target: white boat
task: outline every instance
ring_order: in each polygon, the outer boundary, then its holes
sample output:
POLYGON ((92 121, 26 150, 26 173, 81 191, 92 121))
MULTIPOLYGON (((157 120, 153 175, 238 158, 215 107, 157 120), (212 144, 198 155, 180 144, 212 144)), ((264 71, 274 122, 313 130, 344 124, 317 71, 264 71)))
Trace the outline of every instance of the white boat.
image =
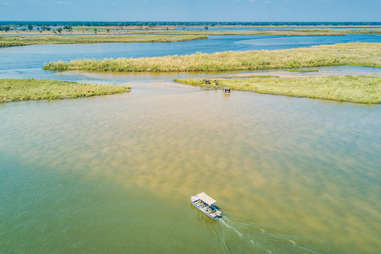
POLYGON ((222 211, 216 205, 216 200, 215 200, 206 194, 206 193, 203 192, 196 195, 190 197, 190 200, 193 205, 203 213, 209 217, 213 219, 221 218, 222 216, 222 211))

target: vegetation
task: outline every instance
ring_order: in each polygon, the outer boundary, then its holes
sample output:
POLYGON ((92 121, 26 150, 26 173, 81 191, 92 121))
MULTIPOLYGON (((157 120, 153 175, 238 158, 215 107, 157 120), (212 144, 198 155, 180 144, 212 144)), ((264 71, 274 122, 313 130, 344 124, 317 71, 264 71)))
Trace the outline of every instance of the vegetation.
MULTIPOLYGON (((22 46, 38 44, 79 44, 102 43, 119 43, 142 42, 173 42, 204 39, 207 39, 207 36, 195 36, 191 35, 177 36, 169 36, 147 35, 130 35, 128 36, 12 36, 0 37, 0 47, 22 46)), ((57 32, 61 33, 63 31, 60 27, 57 32)))
POLYGON ((266 50, 239 52, 222 52, 211 54, 198 53, 190 55, 143 58, 125 58, 98 60, 75 60, 67 63, 61 62, 53 62, 43 67, 47 70, 63 71, 70 70, 97 71, 102 72, 210 72, 264 70, 269 69, 292 69, 306 67, 313 67, 343 65, 357 65, 364 66, 381 67, 381 43, 348 43, 344 44, 317 46, 309 48, 304 48, 280 50, 266 50))
POLYGON ((370 26, 380 26, 381 22, 272 22, 252 22, 220 21, 195 21, 191 22, 187 21, 115 21, 117 22, 109 21, 0 21, 0 24, 7 24, 17 26, 24 26, 30 24, 37 26, 45 25, 54 26, 70 25, 73 26, 94 26, 98 27, 105 26, 131 27, 146 26, 152 27, 171 26, 199 27, 205 26, 207 25, 213 27, 307 27, 329 27, 333 26, 338 27, 345 27, 349 26, 353 27, 370 26))
POLYGON ((125 93, 130 91, 130 88, 126 86, 106 85, 94 85, 90 84, 60 81, 26 79, 25 79, 0 79, 0 103, 15 101, 36 100, 47 100, 62 99, 94 96, 103 95, 107 95, 119 93, 125 93))
POLYGON ((313 68, 303 68, 301 69, 288 69, 285 71, 291 72, 304 73, 315 72, 319 72, 319 69, 313 68))
MULTIPOLYGON (((270 30, 261 29, 257 30, 252 28, 247 28, 247 30, 212 30, 205 26, 204 29, 200 28, 200 30, 186 30, 186 28, 179 30, 164 28, 150 28, 142 30, 132 30, 132 28, 128 28, 112 30, 112 34, 119 35, 139 34, 156 35, 208 35, 266 35, 289 36, 303 36, 314 35, 318 36, 329 35, 364 34, 381 34, 381 28, 353 28, 335 29, 331 28, 309 29, 296 28, 294 27, 287 29, 268 29, 270 30)), ((97 34, 101 35, 110 33, 110 29, 105 27, 101 28, 87 28, 81 27, 73 29, 63 29, 59 27, 53 30, 41 29, 46 34, 52 34, 56 31, 65 34, 97 34)), ((27 33, 37 33, 39 30, 31 30, 27 33)), ((15 34, 19 33, 16 31, 7 31, 10 33, 15 34)), ((21 32, 26 33, 25 28, 23 32, 21 29, 21 32)), ((142 29, 141 27, 136 29, 142 29)))
MULTIPOLYGON (((327 35, 334 35, 357 34, 381 34, 381 29, 366 29, 368 28, 360 29, 304 29, 294 29, 270 30, 221 30, 211 30, 207 29, 203 30, 169 30, 171 31, 160 30, 133 31, 133 33, 146 34, 165 34, 180 35, 178 34, 187 35, 277 35, 281 36, 303 35, 303 36, 310 35, 320 35, 318 36, 327 35)), ((120 33, 126 33, 126 31, 121 30, 120 33)))
POLYGON ((342 102, 347 102, 369 104, 381 104, 381 77, 351 76, 330 76, 328 77, 315 77, 293 78, 265 77, 257 77, 246 79, 235 79, 211 81, 199 79, 175 80, 177 82, 194 86, 198 86, 206 88, 222 89, 223 88, 230 88, 234 90, 251 91, 259 93, 291 96, 296 97, 303 97, 330 100, 342 102))
POLYGON ((10 26, 0 26, 0 31, 6 32, 10 31, 10 26))

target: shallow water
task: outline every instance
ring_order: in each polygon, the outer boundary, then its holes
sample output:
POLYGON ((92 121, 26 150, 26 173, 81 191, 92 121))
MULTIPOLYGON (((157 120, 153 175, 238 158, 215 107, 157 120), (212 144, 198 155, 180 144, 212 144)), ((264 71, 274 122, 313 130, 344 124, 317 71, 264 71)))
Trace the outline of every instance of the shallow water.
POLYGON ((212 53, 214 52, 232 50, 237 51, 263 49, 280 49, 302 47, 306 47, 323 44, 330 44, 350 42, 381 42, 381 36, 377 35, 348 35, 344 36, 210 36, 208 40, 201 40, 172 43, 133 43, 97 44, 63 45, 38 45, 22 47, 4 48, 0 49, 0 78, 26 78, 49 79, 65 79, 59 74, 42 70, 42 66, 52 61, 66 61, 86 58, 95 59, 99 59, 121 57, 143 57, 190 54, 200 52, 212 53))
MULTIPOLYGON (((307 99, 239 92, 233 92, 231 96, 225 96, 220 92, 165 83, 172 75, 134 75, 55 73, 40 71, 39 66, 48 60, 79 58, 86 55, 90 57, 115 56, 122 52, 135 55, 130 46, 64 45, 68 47, 48 46, 35 46, 0 50, 0 77, 28 77, 115 83, 132 82, 132 93, 126 94, 73 100, 8 103, 0 106, 0 253, 281 253, 378 253, 381 248, 381 159, 379 155, 381 148, 381 107, 334 103, 307 99), (225 214, 223 220, 213 222, 190 205, 188 196, 203 191, 217 199, 225 214)), ((337 72, 379 75, 380 70, 376 68, 335 67, 337 72)), ((330 68, 322 68, 321 72, 333 72, 330 68)), ((149 50, 143 54, 154 54, 149 50)))
POLYGON ((123 253, 127 251, 133 253, 197 253, 201 251, 213 253, 376 253, 380 248, 381 202, 380 139, 381 110, 379 106, 371 107, 239 92, 226 98, 222 93, 172 85, 135 85, 131 94, 62 101, 9 103, 0 106, 0 190, 1 196, 0 249, 2 253, 51 253, 58 249, 65 253, 123 253), (192 207, 188 201, 190 195, 203 191, 216 198, 225 212, 226 225, 211 221, 192 207))

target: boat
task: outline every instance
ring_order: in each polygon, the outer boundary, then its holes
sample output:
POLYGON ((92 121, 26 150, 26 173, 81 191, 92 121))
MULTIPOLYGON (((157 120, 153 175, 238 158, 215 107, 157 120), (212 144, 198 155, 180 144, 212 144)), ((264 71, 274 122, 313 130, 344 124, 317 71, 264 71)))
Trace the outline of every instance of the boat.
POLYGON ((194 206, 199 210, 210 218, 213 219, 221 218, 222 216, 222 212, 220 208, 216 206, 216 200, 215 200, 206 194, 206 193, 203 192, 196 195, 190 197, 190 200, 193 205, 194 206))

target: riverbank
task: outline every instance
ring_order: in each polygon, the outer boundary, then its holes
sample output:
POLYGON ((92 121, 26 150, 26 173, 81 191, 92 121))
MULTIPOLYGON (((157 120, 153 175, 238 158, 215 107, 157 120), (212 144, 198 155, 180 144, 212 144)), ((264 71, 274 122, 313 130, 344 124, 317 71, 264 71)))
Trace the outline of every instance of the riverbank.
POLYGON ((310 77, 294 78, 281 78, 273 76, 263 76, 244 79, 235 79, 211 81, 199 79, 174 80, 177 82, 184 84, 206 88, 221 89, 226 88, 230 88, 234 90, 249 91, 265 94, 283 95, 287 96, 329 100, 341 102, 346 102, 368 104, 381 104, 381 78, 377 77, 349 76, 310 77))
POLYGON ((142 58, 124 58, 97 60, 74 60, 70 62, 52 62, 44 66, 44 70, 60 71, 75 70, 105 72, 211 72, 234 71, 246 71, 276 69, 291 69, 305 67, 318 67, 327 66, 350 65, 376 67, 381 67, 381 43, 347 43, 343 44, 315 46, 309 48, 303 48, 280 50, 261 50, 238 52, 221 52, 210 54, 202 53, 180 56, 177 55, 173 56, 142 58))
POLYGON ((111 30, 107 28, 76 29, 72 30, 63 30, 58 34, 56 30, 44 31, 16 31, 0 32, 0 34, 9 35, 29 34, 32 35, 55 35, 60 34, 69 35, 137 35, 135 34, 144 35, 198 35, 196 36, 205 35, 203 36, 212 35, 265 35, 288 36, 307 36, 314 35, 318 36, 331 35, 364 34, 381 34, 381 28, 344 28, 340 29, 326 28, 313 28, 315 29, 299 27, 297 28, 293 27, 288 29, 257 29, 249 28, 246 30, 214 30, 204 29, 194 30, 172 29, 143 29, 139 30, 127 29, 116 29, 111 30))
POLYGON ((130 92, 130 87, 125 86, 107 85, 97 85, 82 83, 61 81, 45 80, 23 79, 0 79, 0 103, 3 103, 15 101, 38 100, 47 100, 64 99, 96 96, 130 92))
POLYGON ((44 44, 82 44, 105 43, 135 43, 158 42, 175 42, 195 40, 207 39, 208 37, 204 35, 200 36, 194 35, 170 36, 150 35, 139 35, 117 36, 104 36, 100 35, 94 36, 62 36, 53 35, 49 36, 6 36, 0 37, 0 48, 5 47, 22 46, 44 44))

